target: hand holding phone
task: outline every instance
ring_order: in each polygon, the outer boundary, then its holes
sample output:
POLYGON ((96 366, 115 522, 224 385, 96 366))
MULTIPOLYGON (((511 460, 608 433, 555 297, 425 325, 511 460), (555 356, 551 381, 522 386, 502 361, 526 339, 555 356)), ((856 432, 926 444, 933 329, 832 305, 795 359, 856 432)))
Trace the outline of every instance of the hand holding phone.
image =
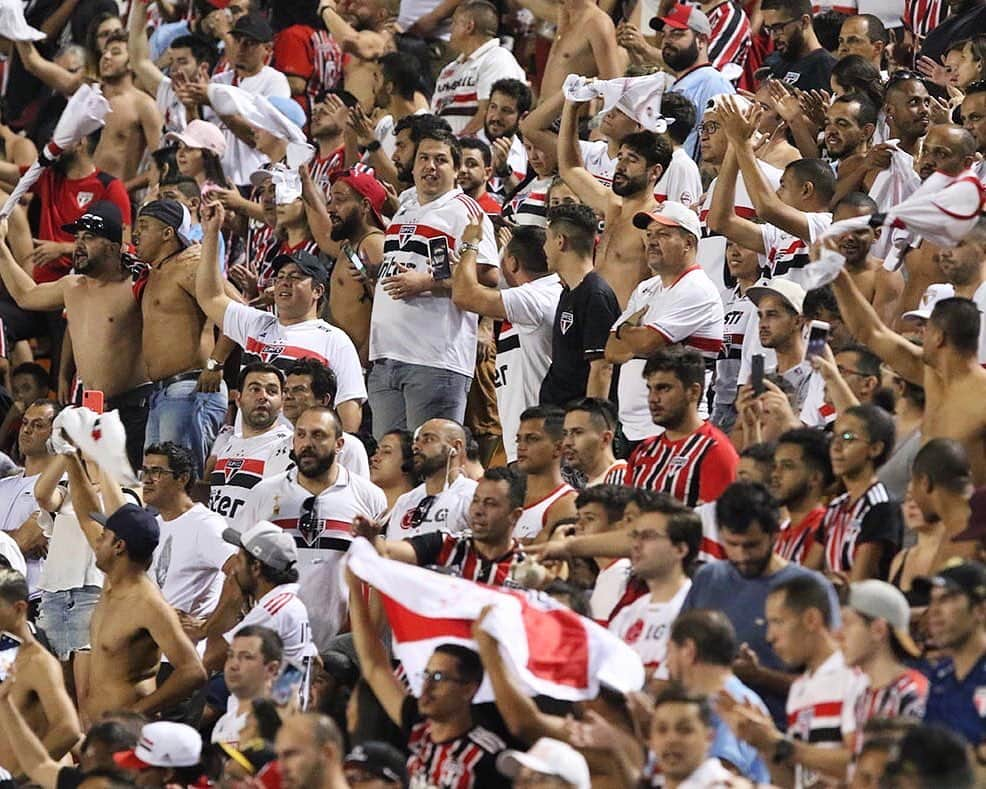
POLYGON ((828 342, 830 331, 830 324, 826 322, 817 320, 813 320, 810 325, 808 339, 806 347, 805 358, 809 360, 824 354, 825 347, 828 342))
POLYGON ((751 358, 751 383, 754 394, 758 397, 763 394, 765 390, 764 377, 765 373, 764 366, 764 356, 761 354, 754 354, 751 358))

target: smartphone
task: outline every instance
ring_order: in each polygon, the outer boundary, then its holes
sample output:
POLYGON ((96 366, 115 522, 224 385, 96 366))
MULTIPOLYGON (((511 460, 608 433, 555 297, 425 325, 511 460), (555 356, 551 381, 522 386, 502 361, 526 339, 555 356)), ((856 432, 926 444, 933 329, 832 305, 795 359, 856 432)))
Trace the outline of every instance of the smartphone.
POLYGON ((451 267, 448 242, 444 235, 429 239, 429 255, 431 263, 432 275, 435 280, 445 280, 451 278, 451 267))
POLYGON ((342 250, 351 264, 364 279, 368 280, 369 276, 365 265, 354 248, 348 243, 342 244, 342 250))
POLYGON ((810 325, 806 350, 805 357, 809 360, 824 353, 825 347, 828 341, 830 330, 830 324, 826 322, 817 320, 813 320, 810 325))
POLYGON ((89 409, 94 412, 100 414, 104 412, 104 393, 99 390, 84 390, 82 397, 82 406, 89 409))
POLYGON ((297 693, 304 676, 302 669, 291 663, 285 663, 281 669, 271 688, 271 699, 277 706, 282 706, 288 703, 291 698, 292 693, 297 693))
POLYGON ((764 393, 765 389, 764 380, 764 356, 761 354, 754 354, 751 358, 751 382, 755 396, 759 396, 764 393))

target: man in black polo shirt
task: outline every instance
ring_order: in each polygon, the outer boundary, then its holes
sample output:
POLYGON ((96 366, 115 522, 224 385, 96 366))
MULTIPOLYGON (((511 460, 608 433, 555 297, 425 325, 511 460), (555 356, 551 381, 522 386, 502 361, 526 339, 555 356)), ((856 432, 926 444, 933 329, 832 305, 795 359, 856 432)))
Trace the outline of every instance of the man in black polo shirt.
POLYGON ((762 0, 763 28, 773 40, 775 51, 763 63, 770 76, 801 90, 830 90, 830 77, 836 58, 821 46, 812 26, 812 3, 808 0, 762 0))
POLYGON ((591 208, 580 204, 558 206, 548 211, 545 250, 549 272, 558 274, 563 286, 554 320, 552 342, 552 361, 541 386, 539 403, 563 406, 573 400, 585 397, 609 398, 612 375, 612 364, 603 359, 610 328, 621 313, 613 288, 593 268, 593 255, 599 222, 591 208))

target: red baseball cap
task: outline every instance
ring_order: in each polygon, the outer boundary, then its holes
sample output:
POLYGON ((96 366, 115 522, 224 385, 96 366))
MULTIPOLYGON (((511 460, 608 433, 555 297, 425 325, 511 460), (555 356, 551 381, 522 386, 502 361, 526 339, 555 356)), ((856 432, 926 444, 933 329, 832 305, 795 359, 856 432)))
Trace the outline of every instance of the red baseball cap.
POLYGON ((341 181, 349 186, 360 195, 369 201, 375 219, 380 229, 386 229, 386 222, 382 213, 383 207, 387 200, 387 191, 383 186, 374 176, 367 173, 350 169, 333 173, 330 177, 331 184, 341 181))
POLYGON ((216 9, 222 10, 227 8, 230 4, 231 0, 206 0, 210 6, 216 9))
POLYGON ((650 23, 652 28, 659 29, 661 23, 666 26, 681 30, 690 29, 699 34, 707 36, 711 36, 711 24, 706 14, 697 7, 684 4, 676 4, 668 16, 652 19, 650 23))

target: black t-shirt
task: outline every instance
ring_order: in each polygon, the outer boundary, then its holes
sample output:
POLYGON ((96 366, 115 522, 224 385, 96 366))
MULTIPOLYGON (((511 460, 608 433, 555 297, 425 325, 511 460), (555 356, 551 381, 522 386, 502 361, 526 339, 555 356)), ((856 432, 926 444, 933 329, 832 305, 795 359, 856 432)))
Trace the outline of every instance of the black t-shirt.
POLYGON ((77 767, 71 766, 61 767, 57 774, 56 783, 56 789, 75 789, 82 784, 86 776, 84 772, 77 767))
MULTIPOLYGON (((512 745, 505 736, 484 725, 477 723, 463 736, 439 743, 431 738, 431 723, 419 713, 416 697, 407 696, 402 711, 402 730, 408 739, 407 749, 409 753, 407 764, 412 784, 445 789, 458 789, 463 786, 472 789, 498 789, 507 783, 496 767, 497 755, 512 745)), ((489 716, 482 716, 485 724, 489 716)))
POLYGON ((552 361, 540 390, 540 403, 563 406, 575 399, 584 397, 590 361, 602 357, 611 328, 620 314, 619 304, 613 290, 597 272, 591 270, 575 289, 563 288, 554 319, 552 339, 552 361))
POLYGON ((980 4, 963 14, 956 16, 949 16, 930 32, 923 42, 918 57, 925 56, 940 63, 945 52, 952 43, 968 39, 986 32, 986 4, 980 4))
POLYGON ((768 68, 771 76, 782 81, 788 85, 805 91, 816 90, 831 91, 830 80, 832 69, 837 60, 826 49, 820 48, 795 61, 785 60, 778 51, 770 55, 764 62, 764 67, 768 68))

